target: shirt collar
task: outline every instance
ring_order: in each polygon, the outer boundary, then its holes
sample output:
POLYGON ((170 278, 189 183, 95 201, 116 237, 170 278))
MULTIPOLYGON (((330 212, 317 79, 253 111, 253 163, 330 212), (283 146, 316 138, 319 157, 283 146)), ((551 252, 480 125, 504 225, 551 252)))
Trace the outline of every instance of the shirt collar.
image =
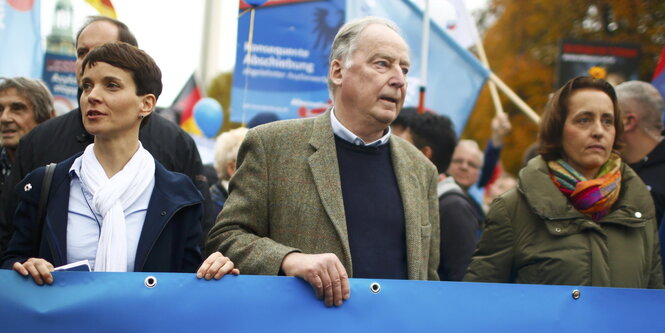
POLYGON ((80 172, 82 164, 82 155, 78 157, 74 160, 74 161, 68 172, 71 178, 75 177, 80 179, 80 172))
POLYGON ((336 117, 334 113, 335 109, 333 107, 330 113, 331 122, 333 133, 337 136, 344 140, 357 146, 371 146, 376 147, 381 146, 387 144, 390 138, 392 128, 388 127, 383 136, 377 140, 367 143, 345 127, 336 117))

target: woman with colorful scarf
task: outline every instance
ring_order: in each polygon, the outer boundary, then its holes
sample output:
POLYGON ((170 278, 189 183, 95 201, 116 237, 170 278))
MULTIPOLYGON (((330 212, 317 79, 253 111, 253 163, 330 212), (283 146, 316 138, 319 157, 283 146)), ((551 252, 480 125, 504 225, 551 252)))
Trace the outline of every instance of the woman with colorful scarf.
POLYGON ((518 187, 498 197, 492 204, 484 225, 484 232, 465 277, 465 281, 594 286, 640 288, 663 288, 663 277, 654 206, 646 186, 615 152, 623 127, 622 120, 613 87, 604 80, 579 76, 565 84, 551 99, 543 116, 539 136, 540 156, 532 159, 519 175, 518 187))

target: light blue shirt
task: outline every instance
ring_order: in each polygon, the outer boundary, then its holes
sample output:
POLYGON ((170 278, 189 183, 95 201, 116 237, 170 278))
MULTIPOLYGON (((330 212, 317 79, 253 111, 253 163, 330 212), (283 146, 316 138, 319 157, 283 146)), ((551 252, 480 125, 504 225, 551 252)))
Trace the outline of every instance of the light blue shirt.
MULTIPOLYGON (((71 178, 66 240, 67 248, 67 264, 88 259, 90 266, 93 270, 101 230, 102 216, 94 213, 91 208, 93 195, 85 186, 80 179, 81 165, 81 158, 77 158, 70 169, 69 174, 71 178)), ((148 206, 154 186, 154 177, 152 182, 133 204, 124 210, 126 224, 127 244, 127 272, 133 272, 137 247, 145 219, 148 206)))
POLYGON ((380 138, 379 139, 369 143, 366 143, 360 138, 345 127, 336 117, 334 113, 334 107, 330 113, 331 122, 333 133, 344 140, 357 146, 380 146, 388 143, 391 133, 391 129, 392 128, 388 127, 385 135, 380 138))

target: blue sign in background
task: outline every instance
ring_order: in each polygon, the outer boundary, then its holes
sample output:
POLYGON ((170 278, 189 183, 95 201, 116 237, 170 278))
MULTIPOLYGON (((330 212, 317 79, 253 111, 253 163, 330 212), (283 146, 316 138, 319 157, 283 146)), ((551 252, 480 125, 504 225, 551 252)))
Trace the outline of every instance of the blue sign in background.
POLYGON ((235 67, 233 76, 231 110, 231 120, 238 122, 247 121, 259 112, 275 112, 281 119, 296 118, 309 114, 309 110, 325 108, 329 99, 327 84, 328 60, 331 44, 338 29, 345 20, 345 0, 329 0, 257 7, 255 14, 251 57, 247 57, 251 13, 246 13, 238 19, 238 38, 235 67))
POLYGON ((42 78, 54 97, 54 102, 57 115, 63 114, 77 107, 78 106, 77 95, 78 86, 76 80, 75 67, 76 57, 51 53, 47 52, 44 57, 44 62, 42 78))
POLYGON ((486 331, 491 332, 650 332, 665 331, 665 321, 660 317, 665 311, 665 291, 612 288, 421 281, 350 279, 351 298, 338 308, 327 308, 315 297, 311 287, 301 279, 289 277, 249 276, 226 276, 218 281, 198 280, 193 273, 118 273, 54 272, 54 285, 41 286, 13 271, 0 270, 0 327, 7 332, 28 332, 47 331, 51 333, 80 331, 101 332, 194 332, 299 331, 374 332, 486 331), (155 286, 149 289, 144 282, 150 275, 155 278, 155 286), (376 282, 382 287, 376 294, 369 287, 376 282), (579 290, 579 300, 572 297, 573 290, 579 290))

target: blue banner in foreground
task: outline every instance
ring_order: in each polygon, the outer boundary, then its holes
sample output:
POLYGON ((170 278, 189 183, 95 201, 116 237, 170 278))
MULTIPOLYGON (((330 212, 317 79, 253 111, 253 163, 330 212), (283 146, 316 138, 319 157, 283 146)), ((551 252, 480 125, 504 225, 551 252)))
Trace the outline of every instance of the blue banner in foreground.
POLYGON ((327 308, 315 298, 312 289, 303 280, 287 277, 247 276, 227 276, 218 281, 197 280, 194 274, 158 273, 116 273, 54 272, 54 285, 42 287, 12 271, 0 270, 0 326, 4 332, 84 332, 135 332, 158 331, 178 332, 257 331, 403 331, 416 332, 439 331, 527 331, 550 332, 665 331, 665 323, 660 316, 665 312, 665 291, 611 288, 391 280, 351 279, 351 298, 339 308, 327 308), (578 299, 573 298, 574 290, 579 291, 578 299))

